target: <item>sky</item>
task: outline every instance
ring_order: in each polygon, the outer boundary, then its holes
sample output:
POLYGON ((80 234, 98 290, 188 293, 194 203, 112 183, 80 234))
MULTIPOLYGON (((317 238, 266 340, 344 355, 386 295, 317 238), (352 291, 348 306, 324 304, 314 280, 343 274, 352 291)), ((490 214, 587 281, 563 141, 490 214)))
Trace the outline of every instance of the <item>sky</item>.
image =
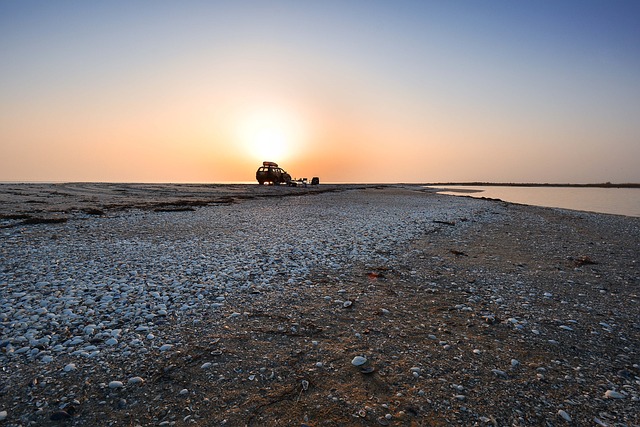
POLYGON ((255 171, 263 161, 275 161, 295 178, 319 176, 321 182, 542 182, 559 183, 640 182, 640 2, 611 0, 505 0, 283 1, 5 0, 0 1, 0 181, 183 182, 255 182, 255 171))

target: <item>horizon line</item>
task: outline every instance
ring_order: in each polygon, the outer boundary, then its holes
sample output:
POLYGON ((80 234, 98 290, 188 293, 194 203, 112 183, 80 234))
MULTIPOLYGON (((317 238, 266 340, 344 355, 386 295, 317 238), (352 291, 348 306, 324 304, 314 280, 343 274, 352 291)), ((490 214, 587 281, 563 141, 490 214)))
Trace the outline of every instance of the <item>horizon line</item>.
MULTIPOLYGON (((480 181, 450 181, 448 182, 321 182, 321 184, 330 185, 413 185, 436 186, 500 186, 523 187, 589 187, 612 188, 640 188, 640 183, 635 183, 631 182, 621 183, 604 182, 600 183, 555 183, 533 182, 502 182, 480 181)), ((13 184, 24 184, 28 185, 47 184, 55 185, 60 184, 108 184, 179 185, 261 185, 253 181, 185 181, 181 182, 153 181, 82 181, 71 180, 67 181, 38 181, 17 180, 15 181, 0 181, 0 185, 13 184)))

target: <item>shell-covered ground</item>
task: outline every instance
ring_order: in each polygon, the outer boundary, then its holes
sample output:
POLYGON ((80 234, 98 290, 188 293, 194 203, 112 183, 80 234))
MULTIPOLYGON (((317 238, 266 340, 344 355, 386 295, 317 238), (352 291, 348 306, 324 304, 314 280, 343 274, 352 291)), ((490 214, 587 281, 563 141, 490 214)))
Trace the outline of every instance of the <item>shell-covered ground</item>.
MULTIPOLYGON (((402 426, 491 425, 495 426, 582 425, 635 426, 640 425, 640 328, 639 289, 640 219, 516 205, 496 201, 439 195, 418 186, 319 186, 312 192, 302 188, 224 187, 193 196, 193 187, 170 186, 166 193, 142 185, 132 200, 114 202, 113 184, 93 184, 95 196, 86 196, 86 183, 82 195, 59 196, 67 206, 18 202, 5 192, 3 227, 0 231, 0 425, 259 426, 295 426, 392 425, 402 426), (351 364, 357 355, 367 359, 364 367, 351 364)), ((27 193, 34 200, 39 191, 14 185, 10 191, 27 193)), ((47 191, 65 192, 64 188, 46 185, 47 191)))

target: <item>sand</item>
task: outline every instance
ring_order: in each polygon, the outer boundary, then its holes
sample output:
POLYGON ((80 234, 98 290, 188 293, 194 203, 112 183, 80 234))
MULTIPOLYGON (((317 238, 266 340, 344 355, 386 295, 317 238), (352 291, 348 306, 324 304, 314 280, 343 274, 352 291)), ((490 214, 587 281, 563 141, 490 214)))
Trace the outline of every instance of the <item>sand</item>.
POLYGON ((0 185, 0 288, 4 314, 0 319, 0 360, 4 369, 0 393, 0 418, 3 425, 221 425, 288 426, 593 425, 640 426, 640 319, 638 259, 640 252, 640 219, 511 204, 499 201, 439 195, 414 185, 285 187, 94 184, 28 185, 0 185), (65 300, 80 320, 75 321, 58 309, 57 300, 65 300), (366 370, 351 364, 356 355, 367 359, 366 370), (81 289, 83 297, 68 297, 66 286, 81 289), (278 245, 259 240, 264 234, 278 245), (48 301, 46 314, 38 302, 48 301))

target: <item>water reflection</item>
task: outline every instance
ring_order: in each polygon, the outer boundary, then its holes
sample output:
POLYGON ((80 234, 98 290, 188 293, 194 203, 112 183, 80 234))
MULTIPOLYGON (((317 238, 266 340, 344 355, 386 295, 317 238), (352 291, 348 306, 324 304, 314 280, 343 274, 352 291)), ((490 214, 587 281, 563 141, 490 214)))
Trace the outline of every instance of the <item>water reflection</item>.
POLYGON ((429 187, 439 189, 439 193, 459 196, 464 195, 481 198, 481 197, 499 199, 510 202, 532 205, 563 208, 577 210, 640 217, 640 188, 599 188, 553 187, 521 187, 499 186, 466 186, 462 187, 448 186, 446 187, 429 187))

